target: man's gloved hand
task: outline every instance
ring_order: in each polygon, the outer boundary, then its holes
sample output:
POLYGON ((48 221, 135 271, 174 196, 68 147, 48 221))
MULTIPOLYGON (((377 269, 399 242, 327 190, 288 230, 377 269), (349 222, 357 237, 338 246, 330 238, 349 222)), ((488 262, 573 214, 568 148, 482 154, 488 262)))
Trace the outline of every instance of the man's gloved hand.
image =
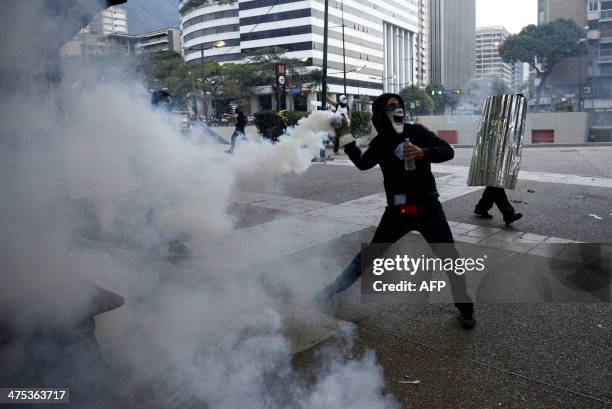
POLYGON ((339 114, 338 116, 334 117, 332 125, 334 129, 336 135, 339 139, 339 146, 343 147, 355 141, 355 139, 350 132, 350 127, 348 119, 345 114, 339 114))

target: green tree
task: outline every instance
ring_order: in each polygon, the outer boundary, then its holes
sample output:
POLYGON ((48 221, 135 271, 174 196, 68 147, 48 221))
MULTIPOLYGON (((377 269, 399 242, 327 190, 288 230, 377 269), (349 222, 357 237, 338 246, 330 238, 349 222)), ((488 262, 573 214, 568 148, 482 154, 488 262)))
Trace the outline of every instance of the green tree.
POLYGON ((431 95, 434 102, 434 107, 433 112, 437 115, 443 115, 446 113, 447 109, 452 111, 457 107, 459 100, 459 95, 450 90, 445 89, 444 85, 440 84, 432 84, 426 87, 427 94, 431 95))
POLYGON ((152 53, 142 54, 137 57, 136 64, 136 72, 140 74, 151 89, 156 89, 167 88, 170 93, 174 97, 175 103, 178 107, 186 107, 186 95, 192 91, 193 86, 191 77, 188 73, 188 67, 186 66, 182 57, 179 53, 168 51, 152 53))
POLYGON ((371 115, 369 112, 361 110, 356 110, 352 112, 351 126, 351 130, 352 134, 356 137, 360 137, 369 136, 371 133, 371 126, 372 128, 371 119, 371 115))
POLYGON ((574 111, 574 107, 573 102, 565 98, 563 98, 563 99, 556 103, 555 106, 555 111, 558 112, 572 112, 574 111))
POLYGON ((579 41, 583 34, 583 30, 572 20, 560 19, 540 26, 530 25, 523 28, 519 34, 509 36, 500 49, 500 54, 505 62, 527 62, 536 72, 540 82, 536 90, 535 111, 539 110, 541 96, 547 80, 554 68, 563 58, 578 55, 582 46, 579 41))
POLYGON ((400 95, 403 99, 405 103, 407 112, 412 115, 431 115, 434 110, 434 101, 431 95, 430 96, 424 88, 416 87, 411 86, 403 89, 400 93, 400 95))

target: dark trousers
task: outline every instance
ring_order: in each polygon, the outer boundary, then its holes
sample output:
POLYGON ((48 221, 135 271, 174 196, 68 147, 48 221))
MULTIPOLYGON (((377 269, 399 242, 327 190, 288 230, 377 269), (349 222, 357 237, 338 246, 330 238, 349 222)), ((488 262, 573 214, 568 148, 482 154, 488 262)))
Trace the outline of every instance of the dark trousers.
POLYGON ((332 137, 333 145, 333 151, 334 153, 338 153, 339 151, 339 137, 335 135, 332 137))
POLYGON ((504 188, 494 187, 486 187, 483 193, 482 197, 476 206, 476 210, 482 212, 486 212, 490 210, 493 206, 495 204, 503 215, 504 217, 508 217, 514 214, 515 210, 509 201, 505 192, 504 188))
MULTIPOLYGON (((430 245, 434 253, 441 258, 458 258, 459 256, 454 244, 453 236, 440 203, 436 201, 425 206, 421 215, 417 216, 400 215, 394 208, 387 208, 372 239, 372 243, 385 244, 389 247, 410 231, 418 231, 430 245)), ((358 280, 362 273, 361 253, 359 253, 350 263, 336 280, 328 288, 328 293, 336 293, 341 292, 349 288, 358 280)), ((461 311, 472 312, 473 308, 472 300, 468 294, 464 275, 458 275, 451 271, 448 275, 456 307, 461 311)))
POLYGON ((245 134, 244 131, 238 130, 240 129, 235 129, 235 130, 231 136, 230 148, 226 151, 229 153, 233 153, 234 150, 236 146, 238 136, 239 138, 240 136, 243 141, 247 139, 245 134))

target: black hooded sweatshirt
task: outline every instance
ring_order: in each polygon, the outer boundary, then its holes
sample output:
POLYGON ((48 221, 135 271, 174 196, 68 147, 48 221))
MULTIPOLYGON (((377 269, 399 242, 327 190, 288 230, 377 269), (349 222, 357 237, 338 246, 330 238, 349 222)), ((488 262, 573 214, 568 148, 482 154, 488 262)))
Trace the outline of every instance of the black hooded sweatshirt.
POLYGON ((435 202, 439 196, 436 186, 435 179, 431 171, 431 163, 439 163, 454 159, 454 150, 448 143, 422 125, 418 124, 405 124, 403 134, 399 134, 394 130, 385 110, 386 103, 391 97, 395 97, 404 108, 404 101, 399 95, 387 93, 381 95, 374 100, 372 121, 378 134, 371 142, 368 149, 364 152, 354 143, 347 145, 345 151, 353 163, 361 170, 367 170, 379 164, 383 174, 388 206, 394 206, 394 196, 400 194, 406 194, 408 203, 420 203, 435 202), (399 159, 394 152, 396 148, 407 137, 415 145, 424 150, 424 158, 416 161, 416 169, 412 171, 405 171, 404 161, 399 159))

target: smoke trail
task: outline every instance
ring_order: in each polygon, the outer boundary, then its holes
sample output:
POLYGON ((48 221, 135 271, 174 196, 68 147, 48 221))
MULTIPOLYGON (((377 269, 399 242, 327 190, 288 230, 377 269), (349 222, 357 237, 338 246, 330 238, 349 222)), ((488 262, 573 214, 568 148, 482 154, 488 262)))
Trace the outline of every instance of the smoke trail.
POLYGON ((233 165, 238 174, 254 173, 267 178, 289 172, 301 173, 307 170, 311 163, 311 159, 319 155, 319 151, 322 145, 322 140, 333 131, 331 124, 333 116, 331 112, 317 111, 312 113, 306 118, 301 119, 298 126, 294 129, 289 129, 287 133, 281 136, 278 143, 274 144, 264 141, 260 143, 242 144, 236 154, 236 161, 233 165))
MULTIPOLYGON (((381 396, 383 384, 382 370, 371 353, 355 359, 346 358, 344 349, 330 351, 322 364, 316 366, 314 382, 307 381, 292 367, 290 344, 284 333, 283 305, 271 296, 261 271, 231 271, 224 267, 228 253, 218 254, 214 247, 231 233, 235 223, 228 211, 237 180, 248 175, 272 181, 275 175, 305 171, 321 146, 320 132, 330 132, 328 113, 314 113, 277 144, 242 144, 234 157, 220 156, 216 145, 195 145, 179 136, 171 115, 149 110, 147 91, 134 79, 109 83, 110 72, 102 82, 90 82, 97 74, 87 66, 64 73, 63 83, 48 85, 46 68, 29 58, 19 67, 27 81, 11 87, 9 81, 3 81, 4 98, 0 100, 3 130, 0 140, 0 258, 2 262, 0 302, 17 306, 19 316, 0 316, 0 327, 10 317, 22 332, 0 345, 0 358, 11 371, 0 376, 1 386, 13 386, 11 376, 18 371, 21 356, 36 350, 49 359, 49 367, 23 368, 25 373, 38 368, 56 383, 79 384, 86 379, 96 387, 108 382, 126 404, 150 400, 148 407, 180 407, 175 394, 186 397, 185 405, 203 401, 211 408, 229 409, 258 407, 295 408, 332 407, 369 408, 396 408, 393 398, 381 396), (50 371, 58 359, 54 346, 41 341, 24 348, 14 340, 26 339, 44 323, 62 333, 64 323, 84 320, 97 293, 90 288, 92 283, 122 295, 127 303, 122 308, 99 317, 97 336, 114 375, 105 377, 98 361, 86 359, 85 348, 71 349, 61 358, 76 364, 50 371), (189 262, 175 267, 150 250, 164 250, 177 236, 194 252, 189 262), (22 348, 18 354, 5 353, 22 348)), ((20 13, 2 17, 9 19, 24 16, 46 30, 41 34, 22 30, 23 38, 12 36, 14 50, 27 45, 32 55, 46 55, 48 43, 33 39, 61 31, 62 25, 78 26, 78 16, 52 13, 34 1, 20 13)), ((249 248, 227 249, 236 258, 249 253, 249 248)), ((285 280, 297 274, 288 264, 285 280)), ((15 64, 1 72, 15 75, 15 64)), ((122 407, 98 401, 99 407, 122 407)), ((96 407, 96 401, 81 406, 96 407)))

